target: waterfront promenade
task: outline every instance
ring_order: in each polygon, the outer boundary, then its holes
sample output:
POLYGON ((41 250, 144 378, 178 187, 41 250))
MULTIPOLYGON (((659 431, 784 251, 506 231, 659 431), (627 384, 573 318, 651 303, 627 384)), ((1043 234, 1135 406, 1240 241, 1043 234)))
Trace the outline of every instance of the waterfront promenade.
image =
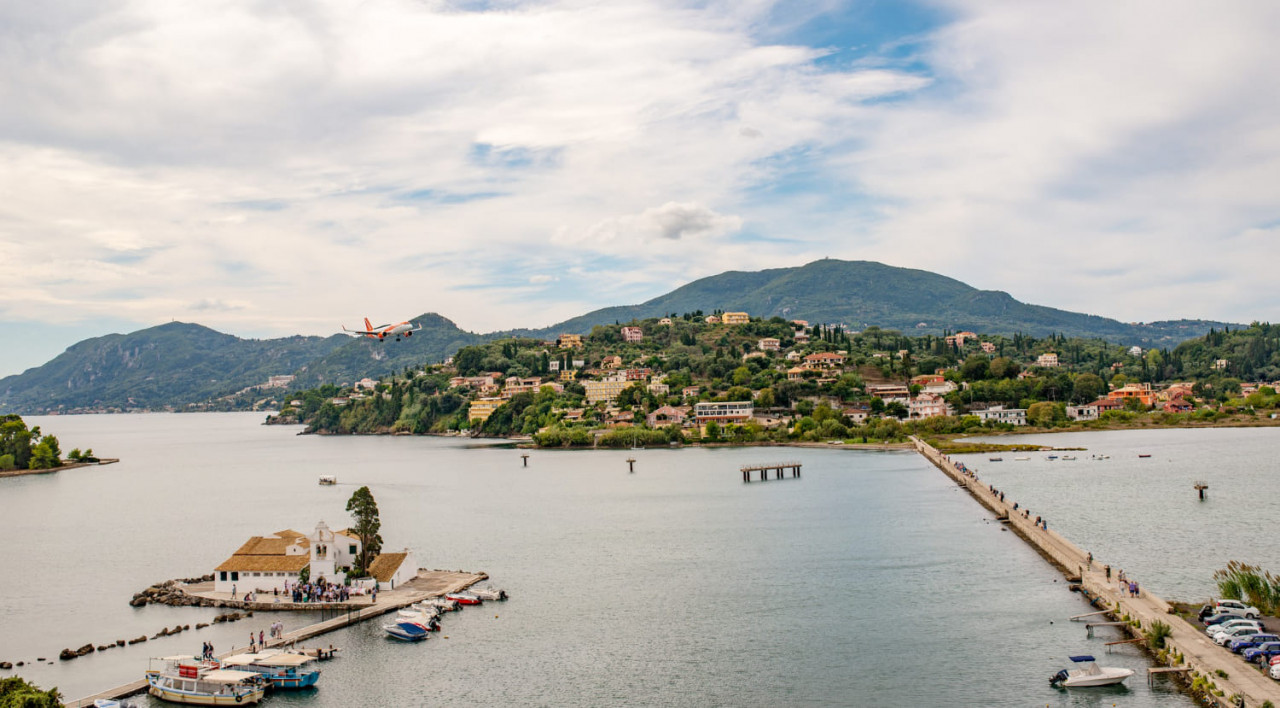
POLYGON ((1131 630, 1139 637, 1157 621, 1167 623, 1173 632, 1165 644, 1183 655, 1179 664, 1211 681, 1223 692, 1222 696, 1212 696, 1215 706, 1260 708, 1265 701, 1280 706, 1280 685, 1228 650, 1215 644, 1200 628, 1173 614, 1169 603, 1143 588, 1138 597, 1128 597, 1114 576, 1108 579, 1106 568, 1099 559, 1082 550, 1053 530, 1036 524, 1037 514, 1018 505, 1016 500, 1001 497, 1000 491, 981 481, 975 470, 968 470, 918 438, 911 437, 915 449, 957 483, 1072 580, 1077 580, 1099 608, 1108 610, 1115 619, 1127 617, 1140 623, 1140 629, 1131 630))
MULTIPOLYGON (((398 588, 379 594, 379 600, 375 605, 366 598, 359 605, 347 603, 310 603, 287 607, 275 606, 271 603, 249 603, 249 609, 261 607, 262 611, 286 609, 301 609, 314 610, 329 609, 348 610, 345 614, 288 632, 281 637, 266 641, 267 648, 288 646, 301 651, 309 651, 297 643, 401 609, 417 602, 464 590, 489 577, 483 573, 468 573, 461 571, 433 571, 421 570, 417 577, 398 588)), ((70 708, 93 706, 96 699, 117 700, 147 691, 146 679, 140 679, 64 704, 70 708)), ((248 646, 228 650, 217 655, 219 659, 248 651, 248 646)))

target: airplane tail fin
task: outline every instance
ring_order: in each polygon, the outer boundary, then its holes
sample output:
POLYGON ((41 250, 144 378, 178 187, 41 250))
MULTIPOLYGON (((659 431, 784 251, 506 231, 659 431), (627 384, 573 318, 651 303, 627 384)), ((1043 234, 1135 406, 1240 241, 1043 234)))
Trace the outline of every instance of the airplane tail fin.
POLYGON ((365 316, 364 321, 366 328, 367 331, 372 331, 373 329, 370 320, 366 317, 365 316))

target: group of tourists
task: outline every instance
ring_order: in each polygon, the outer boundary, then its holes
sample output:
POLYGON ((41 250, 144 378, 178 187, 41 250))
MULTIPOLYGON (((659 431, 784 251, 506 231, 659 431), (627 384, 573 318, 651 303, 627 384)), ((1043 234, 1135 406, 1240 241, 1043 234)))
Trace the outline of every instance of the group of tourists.
POLYGON ((286 583, 285 594, 291 596, 293 602, 298 603, 327 602, 346 602, 350 597, 353 591, 350 587, 327 582, 323 578, 313 583, 286 583))
POLYGON ((201 659, 205 661, 214 661, 214 649, 212 643, 205 641, 202 645, 201 659))

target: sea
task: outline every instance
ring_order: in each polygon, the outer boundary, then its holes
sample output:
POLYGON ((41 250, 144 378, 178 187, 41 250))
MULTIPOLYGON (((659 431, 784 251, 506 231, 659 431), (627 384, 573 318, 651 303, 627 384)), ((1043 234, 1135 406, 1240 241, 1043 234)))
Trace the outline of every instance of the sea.
MULTIPOLYGON (((0 480, 0 533, 5 583, 0 588, 0 660, 26 664, 0 676, 19 675, 74 699, 142 677, 149 657, 197 652, 205 640, 221 653, 277 620, 292 628, 324 618, 324 613, 258 613, 251 619, 194 630, 219 610, 127 605, 133 594, 156 581, 207 574, 250 536, 347 524, 346 499, 367 485, 379 505, 385 549, 412 547, 422 567, 487 572, 512 598, 445 615, 443 630, 421 644, 388 640, 375 619, 310 641, 342 648, 313 690, 269 696, 267 706, 334 706, 1193 706, 1165 678, 1146 685, 1147 658, 1133 646, 1104 647, 1119 636, 1102 628, 1092 640, 1071 616, 1092 610, 1052 567, 952 482, 915 453, 769 447, 570 451, 521 450, 497 441, 401 436, 313 437, 292 426, 264 426, 262 414, 215 413, 34 417, 26 419, 62 441, 121 463, 0 480), (1085 691, 1051 688, 1047 679, 1081 653, 1140 672, 1123 686, 1085 691), (147 635, 182 623, 192 631, 60 662, 59 650, 147 635), (802 477, 743 484, 740 466, 783 461, 802 463, 802 477), (318 486, 320 475, 337 476, 337 486, 318 486)), ((972 462, 1100 559, 1129 569, 1154 592, 1198 596, 1211 592, 1211 570, 1229 558, 1273 562, 1270 538, 1248 520, 1271 515, 1277 499, 1263 470, 1279 430, 1207 430, 1156 436, 1099 433, 1051 442, 1111 450, 1108 461, 1078 461, 972 462), (1190 478, 1210 479, 1209 502, 1195 500, 1190 478), (1211 469, 1172 464, 1192 454, 1211 469)))

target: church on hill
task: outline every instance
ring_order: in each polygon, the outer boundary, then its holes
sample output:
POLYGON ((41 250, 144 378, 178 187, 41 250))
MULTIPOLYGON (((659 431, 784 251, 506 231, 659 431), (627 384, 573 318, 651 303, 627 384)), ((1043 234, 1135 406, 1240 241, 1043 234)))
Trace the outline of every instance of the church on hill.
MULTIPOLYGON (((278 590, 284 591, 286 583, 295 584, 304 569, 309 569, 308 577, 312 581, 324 580, 331 583, 345 584, 347 580, 346 570, 354 565, 361 552, 361 542, 357 534, 347 529, 333 531, 321 520, 309 536, 289 528, 267 536, 253 536, 214 570, 214 591, 243 594, 252 591, 268 593, 278 590)), ((417 568, 412 552, 406 548, 402 552, 380 554, 370 562, 369 572, 373 580, 352 581, 361 585, 370 585, 376 581, 379 590, 391 590, 416 576, 417 568)))

